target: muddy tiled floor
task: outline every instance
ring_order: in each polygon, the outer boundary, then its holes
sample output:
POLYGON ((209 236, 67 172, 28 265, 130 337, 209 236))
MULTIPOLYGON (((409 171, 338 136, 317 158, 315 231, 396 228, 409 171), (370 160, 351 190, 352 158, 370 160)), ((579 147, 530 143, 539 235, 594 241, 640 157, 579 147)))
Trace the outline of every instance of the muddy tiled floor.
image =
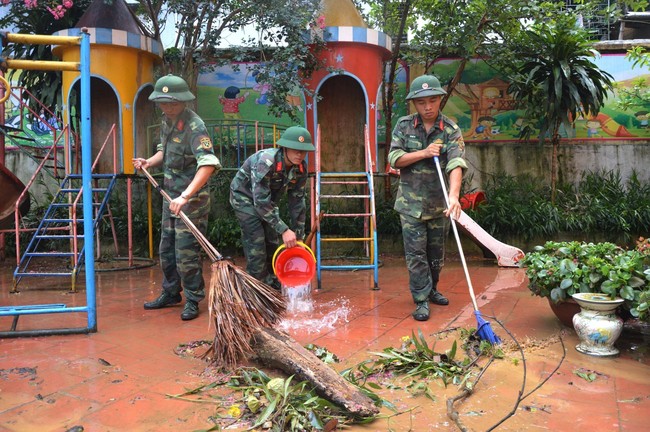
MULTIPOLYGON (((178 356, 174 351, 177 345, 212 337, 206 303, 202 301, 200 318, 189 322, 180 321, 181 306, 146 312, 141 303, 156 297, 160 288, 160 273, 157 267, 134 270, 96 273, 98 332, 84 335, 43 336, 0 339, 0 431, 64 431, 79 425, 87 431, 187 431, 210 428, 214 405, 193 403, 167 397, 208 382, 213 375, 205 362, 192 356, 178 356)), ((492 261, 469 259, 469 269, 482 315, 496 317, 506 328, 492 322, 492 329, 504 340, 507 358, 493 363, 482 377, 472 396, 456 405, 462 420, 471 430, 487 430, 513 410, 515 414, 496 428, 505 431, 646 431, 650 420, 650 367, 648 359, 648 340, 626 331, 617 344, 622 353, 617 358, 592 358, 576 351, 577 338, 573 330, 562 326, 552 313, 545 299, 530 296, 523 269, 498 267, 492 261), (518 393, 527 394, 552 373, 563 358, 561 366, 543 386, 515 406, 518 393), (593 371, 598 378, 591 383, 577 376, 578 371, 593 371), (523 347, 524 362, 512 339, 516 339, 523 347)), ((322 272, 322 289, 311 294, 312 310, 288 317, 281 327, 302 344, 312 343, 326 347, 343 361, 335 366, 339 370, 371 357, 370 352, 400 345, 400 338, 419 330, 433 342, 436 334, 445 329, 477 325, 460 262, 450 260, 444 268, 440 289, 451 299, 448 307, 432 306, 432 319, 422 323, 414 321, 410 316, 413 306, 407 287, 407 274, 401 257, 384 257, 379 273, 380 290, 372 290, 372 272, 363 271, 322 272)), ((446 400, 459 390, 439 386, 435 402, 394 390, 381 393, 404 413, 390 418, 381 418, 368 425, 350 427, 354 431, 400 431, 459 430, 446 415, 446 400)), ((5 260, 0 273, 0 305, 51 304, 84 305, 87 299, 83 287, 75 294, 68 293, 67 281, 22 282, 19 294, 10 294, 12 265, 5 260)), ((19 317, 16 330, 85 327, 86 314, 50 314, 19 317)), ((0 316, 0 331, 9 331, 13 318, 0 316)), ((436 344, 435 351, 445 350, 451 339, 442 337, 436 344)))

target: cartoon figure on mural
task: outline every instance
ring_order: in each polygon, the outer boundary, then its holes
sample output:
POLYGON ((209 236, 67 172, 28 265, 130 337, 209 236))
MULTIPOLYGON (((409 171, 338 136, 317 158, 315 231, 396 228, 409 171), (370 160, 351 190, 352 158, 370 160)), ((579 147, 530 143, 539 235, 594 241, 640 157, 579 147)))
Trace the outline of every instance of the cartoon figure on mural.
POLYGON ((639 121, 639 125, 638 127, 642 129, 646 129, 648 128, 649 118, 649 112, 644 110, 645 111, 639 111, 634 114, 635 118, 639 121))
POLYGON ((585 124, 585 126, 587 130, 587 136, 588 138, 595 137, 600 137, 601 135, 600 136, 601 122, 594 118, 592 119, 588 119, 585 124))
POLYGON ((522 130, 524 122, 524 118, 522 117, 517 117, 516 121, 515 122, 512 127, 515 132, 516 130, 517 134, 518 135, 520 134, 518 133, 522 130))
POLYGON ((271 87, 269 83, 259 82, 262 80, 259 76, 259 71, 255 71, 251 74, 254 78, 256 83, 253 87, 253 90, 259 92, 259 97, 255 100, 256 104, 262 105, 266 105, 268 102, 268 98, 267 94, 271 87))
POLYGON ((45 109, 41 109, 39 116, 34 118, 34 120, 31 125, 31 130, 38 135, 42 135, 51 134, 52 130, 56 130, 60 129, 58 123, 56 116, 51 116, 45 113, 45 109))
POLYGON ((227 119, 241 119, 239 105, 244 102, 249 95, 249 92, 245 92, 243 96, 237 96, 240 92, 240 88, 234 86, 230 86, 225 89, 223 97, 219 97, 219 101, 222 106, 224 118, 227 119))
POLYGON ((490 115, 495 115, 498 113, 497 104, 497 99, 503 98, 503 93, 497 88, 493 87, 489 87, 484 89, 483 93, 483 97, 487 100, 487 110, 490 115))
POLYGON ((588 137, 595 136, 601 136, 599 131, 590 130, 596 128, 597 128, 607 135, 615 137, 630 137, 635 136, 629 132, 626 127, 619 123, 610 116, 602 112, 598 113, 598 114, 587 119, 587 127, 588 137), (598 135, 589 135, 592 133, 596 132, 598 135))
POLYGON ((478 119, 479 125, 475 128, 475 132, 472 138, 474 139, 478 138, 479 139, 483 139, 488 140, 492 138, 493 132, 493 126, 496 122, 496 118, 489 116, 483 116, 478 119))

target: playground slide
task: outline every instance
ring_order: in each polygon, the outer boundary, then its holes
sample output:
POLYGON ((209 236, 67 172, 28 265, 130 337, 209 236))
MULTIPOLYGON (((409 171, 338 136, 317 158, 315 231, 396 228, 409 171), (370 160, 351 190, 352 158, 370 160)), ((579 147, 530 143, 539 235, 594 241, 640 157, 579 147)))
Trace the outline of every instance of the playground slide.
POLYGON ((471 238, 484 252, 487 256, 488 253, 496 258, 499 266, 510 267, 516 267, 519 260, 521 260, 525 255, 521 249, 502 243, 494 238, 482 228, 471 218, 463 211, 460 217, 457 221, 457 224, 467 236, 471 238))
MULTIPOLYGON (((0 194, 0 229, 8 229, 14 227, 14 214, 15 204, 26 187, 17 177, 2 164, 0 164, 0 191, 3 191, 0 194)), ((30 199, 29 194, 25 194, 19 206, 20 215, 24 215, 29 211, 30 205, 30 199)))

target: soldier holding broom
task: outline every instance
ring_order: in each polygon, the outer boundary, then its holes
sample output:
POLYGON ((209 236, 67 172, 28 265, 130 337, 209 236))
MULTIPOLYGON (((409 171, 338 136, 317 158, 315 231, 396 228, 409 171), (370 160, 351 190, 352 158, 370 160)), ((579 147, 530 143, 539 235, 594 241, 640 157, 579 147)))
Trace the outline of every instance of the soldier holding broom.
POLYGON ((234 210, 242 231, 242 241, 247 262, 246 272, 259 280, 277 289, 282 288, 272 269, 272 257, 279 244, 280 236, 286 248, 294 247, 303 238, 306 214, 305 189, 308 174, 305 159, 307 153, 315 151, 310 132, 302 127, 294 126, 287 129, 277 142, 277 148, 263 149, 250 156, 243 164, 231 182, 230 191, 230 202, 234 210), (288 197, 288 204, 291 221, 289 226, 280 217, 278 204, 285 191, 288 197))
POLYGON ((206 233, 210 203, 210 195, 206 185, 210 176, 222 167, 214 153, 212 143, 201 117, 185 106, 187 102, 195 99, 186 82, 180 76, 168 75, 158 80, 149 99, 157 104, 164 115, 157 152, 148 159, 140 158, 132 159, 135 169, 163 166, 164 179, 162 187, 172 199, 169 204, 163 203, 161 239, 159 250, 161 266, 163 274, 162 291, 157 299, 144 303, 144 309, 157 309, 180 303, 182 299, 180 292, 184 289, 186 302, 181 315, 181 320, 192 320, 199 316, 199 303, 205 296, 205 283, 203 277, 200 243, 178 216, 182 210, 202 233, 206 233))
POLYGON ((412 314, 415 320, 422 321, 428 320, 430 315, 429 301, 438 305, 447 305, 450 301, 436 289, 444 260, 444 241, 450 227, 448 217, 458 218, 461 213, 459 198, 463 172, 467 167, 464 157, 464 142, 460 128, 451 120, 440 112, 441 97, 446 94, 435 75, 423 75, 413 80, 406 98, 413 103, 416 113, 399 119, 393 131, 388 159, 391 167, 400 169, 400 182, 394 208, 400 215, 405 255, 409 276, 409 286, 416 308, 412 314), (447 210, 442 188, 447 188, 440 181, 433 157, 438 157, 448 176, 449 186, 449 207, 447 210))

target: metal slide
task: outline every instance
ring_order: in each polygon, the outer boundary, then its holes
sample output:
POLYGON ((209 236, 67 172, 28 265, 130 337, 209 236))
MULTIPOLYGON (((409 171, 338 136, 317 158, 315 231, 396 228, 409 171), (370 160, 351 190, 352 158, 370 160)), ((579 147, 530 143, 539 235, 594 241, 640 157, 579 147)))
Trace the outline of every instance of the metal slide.
MULTIPOLYGON (((10 171, 2 164, 0 164, 0 190, 3 192, 0 195, 0 229, 8 229, 13 227, 15 222, 15 206, 17 201, 25 189, 25 185, 10 171)), ((29 194, 25 194, 20 203, 18 203, 19 214, 24 215, 29 211, 30 205, 30 199, 29 194)))

